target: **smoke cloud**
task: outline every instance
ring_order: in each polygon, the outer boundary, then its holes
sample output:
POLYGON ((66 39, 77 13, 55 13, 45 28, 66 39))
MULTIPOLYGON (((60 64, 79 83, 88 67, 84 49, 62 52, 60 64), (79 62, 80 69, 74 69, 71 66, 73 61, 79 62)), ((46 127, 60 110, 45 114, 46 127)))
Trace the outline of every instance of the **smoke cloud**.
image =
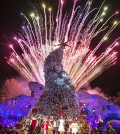
POLYGON ((11 79, 7 79, 4 83, 2 87, 2 91, 4 94, 6 99, 10 99, 20 95, 25 95, 30 96, 31 94, 31 92, 28 86, 28 82, 24 80, 21 78, 9 78, 11 79))
MULTIPOLYGON (((20 95, 24 95, 29 96, 31 95, 31 90, 29 88, 28 83, 30 82, 26 81, 20 77, 18 78, 11 78, 6 80, 3 85, 2 88, 1 92, 3 92, 3 95, 4 93, 6 99, 10 99, 20 95)), ((102 89, 98 87, 92 88, 88 82, 84 87, 83 90, 88 93, 91 94, 96 94, 106 99, 108 99, 106 94, 102 91, 102 89)))
POLYGON ((108 100, 108 99, 107 95, 103 92, 101 88, 97 87, 93 88, 92 89, 89 83, 87 83, 84 87, 84 91, 85 91, 90 94, 96 94, 108 100))

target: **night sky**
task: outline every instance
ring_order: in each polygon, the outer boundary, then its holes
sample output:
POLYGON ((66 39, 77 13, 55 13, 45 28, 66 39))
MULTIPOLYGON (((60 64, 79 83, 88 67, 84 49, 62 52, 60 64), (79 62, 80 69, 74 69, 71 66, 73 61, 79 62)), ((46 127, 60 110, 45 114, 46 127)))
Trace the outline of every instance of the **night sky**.
MULTIPOLYGON (((10 44, 18 45, 13 41, 13 37, 19 33, 20 29, 21 24, 22 26, 23 20, 20 14, 22 12, 28 16, 29 16, 32 11, 32 8, 31 3, 35 4, 36 5, 41 8, 42 0, 0 0, 0 85, 2 85, 2 84, 6 78, 8 78, 18 76, 18 74, 12 67, 8 65, 5 58, 3 57, 9 57, 12 51, 11 50, 9 47, 9 43, 10 44)), ((110 94, 114 94, 120 91, 120 46, 119 46, 115 49, 119 52, 118 56, 118 60, 116 64, 117 65, 115 65, 106 71, 91 83, 91 84, 93 87, 97 86, 102 88, 106 93, 110 94)), ((109 7, 108 12, 108 16, 113 13, 117 10, 120 10, 120 0, 106 0, 105 5, 109 7)), ((109 43, 111 43, 116 38, 120 36, 120 25, 118 26, 114 32, 110 37, 104 46, 101 50, 104 50, 109 43)), ((47 6, 51 6, 55 12, 57 8, 57 1, 59 0, 44 0, 45 3, 47 3, 47 6)), ((64 0, 65 8, 70 9, 73 0, 64 0)), ((102 0, 94 0, 93 5, 94 6, 96 5, 97 7, 101 4, 102 0)), ((112 20, 110 21, 112 22, 109 23, 110 27, 114 20, 120 20, 120 14, 112 20)), ((78 3, 82 5, 87 1, 85 0, 77 0, 79 1, 78 3)), ((13 46, 17 49, 20 49, 15 46, 13 46)), ((95 46, 95 41, 93 43, 95 46)))

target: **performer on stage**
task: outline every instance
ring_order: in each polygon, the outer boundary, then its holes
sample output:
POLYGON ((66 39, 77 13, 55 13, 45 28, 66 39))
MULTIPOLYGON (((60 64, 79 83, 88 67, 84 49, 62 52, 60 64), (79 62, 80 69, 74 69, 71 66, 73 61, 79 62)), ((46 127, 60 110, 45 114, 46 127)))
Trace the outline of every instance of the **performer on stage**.
POLYGON ((35 131, 36 127, 37 120, 34 114, 31 119, 31 128, 32 132, 35 131))
POLYGON ((71 124, 71 126, 72 134, 77 134, 78 132, 78 123, 74 120, 71 124))
POLYGON ((58 131, 61 133, 59 134, 63 134, 65 132, 64 125, 64 120, 62 116, 61 117, 59 120, 59 126, 58 131))
POLYGON ((59 119, 57 117, 56 122, 56 134, 58 134, 59 123, 59 119))
POLYGON ((26 117, 26 127, 30 127, 31 123, 31 120, 29 116, 27 119, 26 117))
POLYGON ((53 129, 52 124, 49 120, 48 130, 48 134, 52 134, 53 133, 53 129))
POLYGON ((65 132, 68 133, 69 127, 69 123, 67 119, 65 121, 65 132))
POLYGON ((47 134, 48 130, 48 123, 47 118, 45 118, 42 123, 42 134, 47 134))
POLYGON ((57 125, 56 118, 54 119, 53 128, 53 134, 57 134, 57 125))
POLYGON ((51 116, 49 121, 52 126, 52 129, 54 124, 54 120, 53 116, 51 116))

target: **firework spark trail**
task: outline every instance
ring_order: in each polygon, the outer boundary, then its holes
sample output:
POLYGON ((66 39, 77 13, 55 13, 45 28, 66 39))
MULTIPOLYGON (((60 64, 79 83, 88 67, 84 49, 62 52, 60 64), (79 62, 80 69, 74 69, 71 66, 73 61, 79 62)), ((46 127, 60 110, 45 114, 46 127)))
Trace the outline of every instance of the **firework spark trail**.
POLYGON ((119 22, 115 21, 114 23, 103 36, 103 37, 96 46, 93 50, 90 50, 91 41, 99 34, 104 31, 108 28, 106 25, 118 12, 115 13, 108 18, 105 22, 103 21, 107 10, 107 6, 103 8, 104 1, 92 19, 90 19, 92 14, 98 9, 91 9, 92 2, 88 2, 85 6, 83 10, 78 6, 76 6, 77 0, 74 1, 73 7, 70 13, 65 13, 63 16, 63 7, 64 3, 63 0, 59 1, 58 11, 55 20, 53 20, 53 15, 50 7, 48 16, 46 5, 42 4, 43 8, 44 16, 42 17, 33 13, 31 14, 32 22, 23 14, 20 14, 26 19, 27 25, 22 27, 22 31, 20 39, 15 38, 21 48, 23 52, 22 56, 18 55, 12 45, 11 47, 14 53, 10 57, 8 63, 16 69, 19 73, 30 81, 35 81, 39 82, 44 85, 45 84, 43 68, 45 59, 49 53, 56 49, 57 45, 62 42, 66 42, 71 47, 66 47, 64 51, 63 60, 63 65, 64 69, 69 75, 74 85, 76 90, 79 90, 86 82, 90 82, 98 76, 105 70, 114 64, 115 64, 117 57, 117 53, 113 50, 118 44, 119 38, 114 41, 108 48, 97 57, 96 58, 96 53, 103 44, 119 23, 119 22))

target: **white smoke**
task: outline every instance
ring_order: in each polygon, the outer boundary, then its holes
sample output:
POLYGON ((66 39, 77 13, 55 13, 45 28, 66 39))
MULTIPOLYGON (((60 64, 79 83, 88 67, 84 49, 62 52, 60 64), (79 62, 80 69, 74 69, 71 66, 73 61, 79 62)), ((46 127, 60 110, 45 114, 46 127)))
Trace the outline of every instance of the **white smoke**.
MULTIPOLYGON (((25 79, 23 79, 19 77, 20 78, 11 78, 6 80, 3 85, 2 88, 1 92, 3 92, 5 96, 6 99, 10 99, 20 95, 25 95, 30 96, 31 94, 31 90, 29 88, 28 83, 30 82, 23 80, 25 79)), ((89 83, 87 83, 84 87, 84 91, 90 94, 96 94, 106 99, 108 99, 106 94, 102 91, 102 89, 98 87, 92 88, 91 87, 89 83)))
POLYGON ((24 80, 21 78, 9 78, 11 79, 7 79, 4 83, 2 87, 2 91, 4 94, 6 99, 14 98, 15 97, 21 95, 25 95, 30 96, 31 95, 31 91, 30 91, 28 86, 28 82, 24 80))
POLYGON ((87 83, 84 87, 84 91, 85 91, 90 94, 96 94, 106 99, 108 99, 107 95, 103 92, 101 88, 97 87, 93 88, 92 89, 89 83, 87 83))

